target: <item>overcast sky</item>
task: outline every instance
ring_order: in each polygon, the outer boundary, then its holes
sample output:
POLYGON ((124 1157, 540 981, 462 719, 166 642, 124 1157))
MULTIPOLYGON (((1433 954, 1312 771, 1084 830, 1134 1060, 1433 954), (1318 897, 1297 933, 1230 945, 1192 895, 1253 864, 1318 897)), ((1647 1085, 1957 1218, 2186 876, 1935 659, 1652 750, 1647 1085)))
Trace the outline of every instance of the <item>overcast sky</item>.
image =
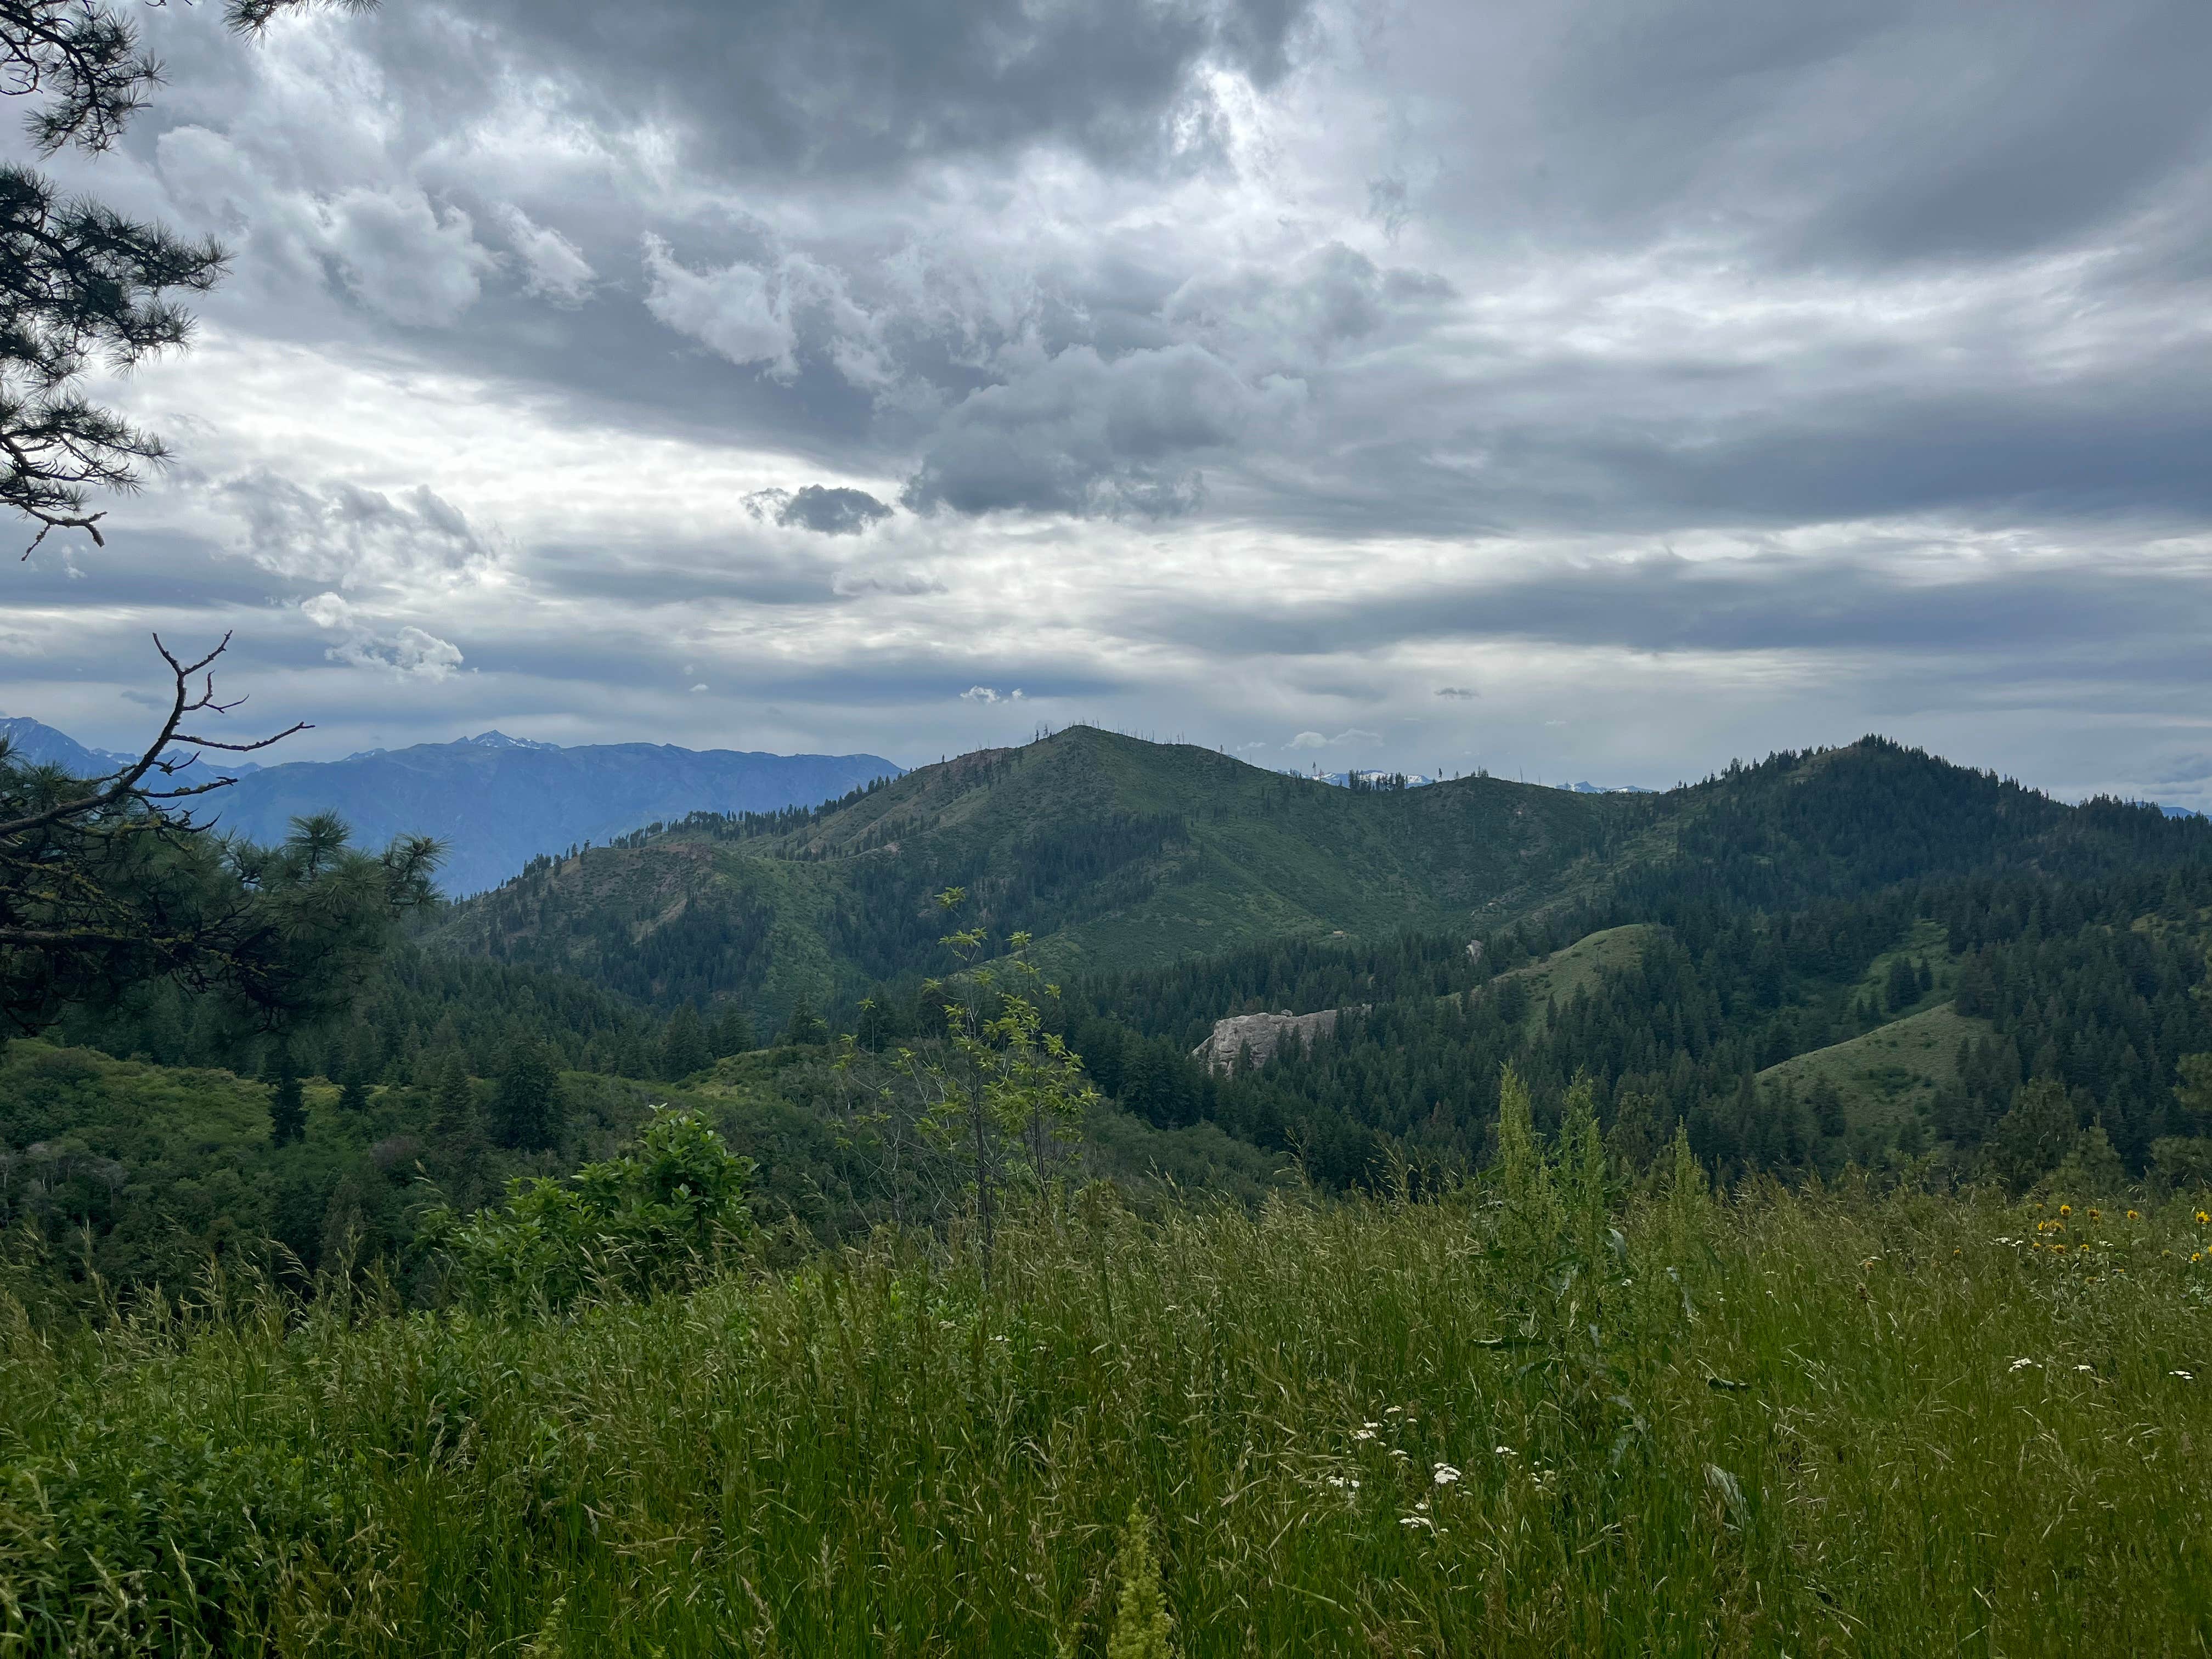
POLYGON ((2072 796, 2102 790, 2212 806, 2212 8, 2200 0, 1786 4, 1750 0, 1299 4, 1297 0, 387 1, 376 15, 284 22, 257 46, 226 38, 213 3, 140 13, 170 80, 115 155, 55 164, 73 182, 234 250, 196 344, 114 394, 172 440, 179 464, 111 514, 107 549, 55 538, 0 576, 0 708, 118 747, 146 728, 152 629, 190 646, 237 630, 229 684, 266 720, 318 723, 283 752, 304 759, 498 728, 532 738, 880 753, 907 764, 1085 719, 1287 765, 1383 764, 1666 785, 1747 756, 1884 732, 2072 796))

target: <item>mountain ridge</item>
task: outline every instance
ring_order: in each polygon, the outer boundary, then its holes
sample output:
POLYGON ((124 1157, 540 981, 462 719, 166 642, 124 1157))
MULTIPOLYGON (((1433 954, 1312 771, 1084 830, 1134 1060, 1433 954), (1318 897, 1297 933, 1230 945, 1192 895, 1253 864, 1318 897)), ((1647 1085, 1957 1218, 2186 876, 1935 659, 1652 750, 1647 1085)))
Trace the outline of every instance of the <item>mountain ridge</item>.
POLYGON ((542 866, 441 918, 432 936, 441 947, 586 975, 659 1006, 734 999, 769 1018, 944 966, 937 940, 954 926, 981 926, 997 940, 1027 931, 1039 962, 1060 975, 1132 970, 1290 938, 1382 939, 1415 930, 1478 937, 1526 920, 1607 909, 1613 922, 1648 920, 1688 896, 1746 909, 1793 907, 1916 878, 1995 870, 2072 875, 2212 849, 2206 825, 2111 801, 2069 806, 2014 783, 1874 738, 1840 749, 1782 754, 1660 795, 1591 794, 1478 776, 1405 790, 1352 791, 1251 766, 1212 750, 1072 727, 1019 748, 975 750, 793 819, 696 821, 542 866), (930 899, 949 887, 966 891, 953 922, 930 899))

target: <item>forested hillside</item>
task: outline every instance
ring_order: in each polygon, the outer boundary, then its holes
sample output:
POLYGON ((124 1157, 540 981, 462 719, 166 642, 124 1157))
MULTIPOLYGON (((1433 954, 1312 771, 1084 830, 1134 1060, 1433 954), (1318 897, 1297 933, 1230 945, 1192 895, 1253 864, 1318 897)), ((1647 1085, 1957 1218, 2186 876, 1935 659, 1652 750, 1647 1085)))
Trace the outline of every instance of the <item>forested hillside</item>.
POLYGON ((452 911, 428 936, 438 949, 581 975, 664 1009, 735 1001, 757 1019, 779 1024, 799 1003, 849 1006, 874 986, 933 971, 941 927, 932 896, 953 886, 969 893, 970 919, 996 937, 1033 933, 1038 959, 1063 975, 1134 971, 1291 939, 1382 941, 1410 930, 1481 939, 1525 919, 1575 918, 1583 931, 1628 921, 1665 920, 1688 907, 1775 910, 1871 893, 1899 881, 1979 872, 2081 878, 2201 858, 2212 842, 2205 826, 2117 804, 2071 808, 2013 784, 1873 738, 1838 750, 1784 755, 1662 796, 1587 795, 1479 776, 1413 790, 1348 790, 1262 770, 1200 748, 1153 744, 1080 726, 1018 750, 973 753, 811 812, 696 818, 568 859, 538 860, 518 881, 452 911))
POLYGON ((2102 1159, 2117 1176, 2182 1180, 2211 1164, 2212 1087, 2192 1083, 2189 1056, 2211 1054, 2212 828, 2113 803, 2075 807, 1878 740, 1739 768, 1665 797, 1593 797, 1479 778, 1413 791, 1350 791, 1259 771, 1217 755, 1081 731, 922 770, 820 809, 695 819, 536 866, 494 895, 447 909, 358 979, 343 1015, 260 1030, 173 982, 69 1012, 46 1047, 17 1045, 0 1068, 1 1220, 31 1226, 59 1272, 169 1279, 198 1252, 274 1239, 311 1270, 349 1230, 398 1261, 434 1194, 477 1202, 510 1176, 568 1168, 629 1133, 654 1099, 700 1103, 763 1164, 759 1201, 823 1237, 915 1211, 925 1136, 868 1102, 909 1088, 896 1056, 943 1045, 952 929, 974 927, 986 963, 1025 929, 1060 988, 1040 1012, 1097 1090, 1085 1167, 1140 1186, 1149 1172, 1249 1197, 1295 1170, 1328 1189, 1479 1168, 1490 1158, 1504 1068, 1519 1072, 1547 1125, 1579 1077, 1624 1169, 1649 1164, 1680 1126, 1711 1170, 1833 1177, 1851 1163, 2027 1184, 2069 1158, 2102 1159), (1330 1036, 1254 1068, 1210 1071, 1191 1052, 1230 1015, 1346 1010, 1330 1036))

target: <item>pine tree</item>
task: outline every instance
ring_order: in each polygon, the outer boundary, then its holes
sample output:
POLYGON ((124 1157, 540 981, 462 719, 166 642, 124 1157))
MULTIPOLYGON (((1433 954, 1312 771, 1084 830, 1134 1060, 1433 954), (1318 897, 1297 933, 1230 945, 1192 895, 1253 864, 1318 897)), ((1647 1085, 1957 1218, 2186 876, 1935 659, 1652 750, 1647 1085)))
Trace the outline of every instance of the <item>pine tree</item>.
POLYGON ((706 1035, 696 1009, 688 1003, 679 1006, 665 1028, 659 1057, 658 1075, 670 1080, 680 1079, 706 1068, 711 1060, 706 1035))
POLYGON ((749 1052, 756 1046, 752 1021, 741 1006, 732 1004, 724 1008, 714 1022, 709 1045, 713 1058, 719 1059, 749 1052))
POLYGON ((2078 1115, 2061 1081, 2045 1075, 2023 1086, 1992 1136, 1991 1154, 1996 1170, 2017 1188, 2027 1188, 2054 1168, 2073 1147, 2078 1136, 2078 1115))
POLYGON ((826 1043, 830 1039, 828 1025, 803 997, 794 1006, 781 1037, 782 1043, 795 1046, 813 1046, 826 1043))
POLYGON ((1887 1008, 1893 1014, 1900 1013, 1918 1000, 1919 981, 1910 959, 1900 956, 1894 959, 1888 974, 1886 990, 1887 1008))
POLYGON ((526 1037, 509 1042, 501 1063, 491 1111, 493 1138, 499 1146, 511 1150, 550 1151, 560 1144, 565 1117, 559 1074, 546 1045, 526 1037))
POLYGON ((303 1139, 307 1123, 303 1085, 289 1046, 280 1046, 272 1062, 272 1082, 270 1099, 270 1138, 273 1146, 282 1147, 303 1139))

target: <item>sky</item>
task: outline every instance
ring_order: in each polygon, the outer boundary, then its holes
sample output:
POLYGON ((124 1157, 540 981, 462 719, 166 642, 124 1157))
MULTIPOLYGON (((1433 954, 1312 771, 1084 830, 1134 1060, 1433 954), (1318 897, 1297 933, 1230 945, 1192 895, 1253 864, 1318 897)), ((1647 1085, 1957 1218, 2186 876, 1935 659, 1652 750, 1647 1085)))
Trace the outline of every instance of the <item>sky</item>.
POLYGON ((532 739, 881 754, 908 765, 1085 720, 1290 768, 1381 766, 1664 787, 1746 757, 1883 733, 2048 789, 2212 806, 2212 9, 2199 0, 1374 0, 389 1, 376 13, 287 19, 256 44, 226 36, 212 3, 137 12, 168 79, 114 153, 51 164, 70 185, 231 249, 192 345, 100 392, 169 439, 174 464, 109 513, 107 548, 57 536, 0 574, 0 707, 113 748, 146 733, 161 682, 148 634, 202 649, 229 629, 233 726, 314 722, 278 752, 303 760, 497 729, 532 739))

